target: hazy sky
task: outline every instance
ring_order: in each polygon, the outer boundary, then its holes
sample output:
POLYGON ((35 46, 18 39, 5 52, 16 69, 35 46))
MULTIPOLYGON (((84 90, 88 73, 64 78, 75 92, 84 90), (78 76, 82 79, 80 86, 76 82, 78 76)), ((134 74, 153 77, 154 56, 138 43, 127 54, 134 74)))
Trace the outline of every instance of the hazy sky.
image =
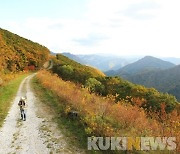
POLYGON ((101 53, 123 55, 142 55, 163 56, 180 57, 180 0, 0 0, 0 27, 8 30, 46 46, 53 52, 66 52, 86 54, 93 53, 101 53))

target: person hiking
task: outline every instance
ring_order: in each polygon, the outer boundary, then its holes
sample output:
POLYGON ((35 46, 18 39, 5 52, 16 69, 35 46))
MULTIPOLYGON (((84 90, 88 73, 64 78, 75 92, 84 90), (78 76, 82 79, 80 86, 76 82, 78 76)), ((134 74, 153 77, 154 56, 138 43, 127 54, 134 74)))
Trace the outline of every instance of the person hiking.
POLYGON ((20 108, 21 119, 25 121, 26 121, 26 98, 25 97, 21 97, 18 104, 20 108))

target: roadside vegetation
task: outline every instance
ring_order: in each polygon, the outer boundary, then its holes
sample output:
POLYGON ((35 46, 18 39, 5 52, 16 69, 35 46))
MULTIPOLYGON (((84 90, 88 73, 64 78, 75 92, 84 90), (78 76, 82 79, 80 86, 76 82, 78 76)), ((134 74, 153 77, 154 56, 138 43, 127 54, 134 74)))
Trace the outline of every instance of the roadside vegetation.
POLYGON ((78 83, 85 84, 86 80, 93 77, 93 78, 97 77, 101 77, 105 76, 105 74, 98 70, 89 66, 83 65, 72 60, 61 54, 57 54, 56 57, 53 58, 53 66, 52 71, 57 74, 61 76, 61 78, 65 80, 69 80, 78 83))
POLYGON ((0 29, 0 104, 0 127, 8 112, 12 100, 18 89, 20 83, 28 74, 18 73, 19 72, 27 70, 39 70, 46 61, 52 58, 52 60, 46 68, 51 69, 52 73, 43 70, 39 71, 33 82, 34 88, 44 103, 50 106, 56 114, 56 119, 60 127, 64 127, 68 132, 70 137, 73 136, 85 147, 87 142, 87 136, 101 136, 105 137, 112 136, 129 136, 133 137, 142 136, 172 136, 176 137, 177 145, 177 151, 180 152, 180 147, 179 143, 180 139, 180 104, 174 96, 166 93, 161 93, 155 89, 151 88, 145 88, 144 86, 133 84, 119 77, 108 77, 100 71, 94 68, 84 65, 82 65, 60 54, 56 55, 56 57, 49 55, 49 50, 44 46, 21 37, 6 30, 0 29), (76 116, 70 116, 75 113, 76 116))
POLYGON ((28 74, 29 73, 19 73, 17 74, 10 74, 1 76, 0 94, 0 127, 1 127, 4 120, 9 110, 9 108, 11 105, 11 103, 14 97, 17 92, 18 89, 21 82, 28 74))
POLYGON ((7 114, 10 104, 11 100, 12 101, 13 97, 17 91, 20 83, 23 79, 28 73, 25 74, 26 71, 32 71, 40 69, 45 62, 49 59, 49 49, 39 44, 19 36, 6 30, 0 28, 0 125, 2 125, 2 123, 7 114))
POLYGON ((120 135, 133 137, 142 136, 175 136, 177 141, 177 150, 179 150, 180 122, 180 117, 178 113, 178 110, 174 110, 170 113, 166 113, 165 109, 165 105, 161 105, 160 111, 155 113, 153 112, 146 113, 144 109, 138 105, 143 100, 136 100, 138 103, 134 105, 132 105, 123 100, 116 102, 114 96, 110 95, 103 97, 98 95, 94 93, 89 93, 89 90, 87 88, 83 88, 79 85, 73 83, 69 81, 64 81, 56 75, 50 73, 46 71, 40 71, 37 75, 37 81, 42 84, 43 87, 50 90, 52 94, 57 96, 59 100, 56 103, 50 100, 52 104, 50 105, 55 106, 56 110, 59 110, 60 115, 67 117, 71 111, 78 111, 78 118, 77 122, 81 125, 84 131, 86 135, 84 136, 122 136, 120 135), (64 106, 62 108, 58 106, 64 106))
POLYGON ((26 70, 32 70, 40 68, 48 59, 50 51, 45 47, 37 43, 33 42, 29 40, 19 36, 8 31, 0 28, 0 55, 1 53, 0 60, 0 73, 5 73, 16 72, 26 70))
POLYGON ((89 89, 89 91, 105 97, 109 95, 113 95, 117 103, 119 101, 124 101, 132 105, 138 105, 148 112, 160 112, 162 104, 163 105, 165 105, 165 110, 168 114, 169 113, 175 109, 179 103, 176 98, 172 95, 166 93, 162 93, 157 90, 153 88, 147 88, 141 85, 137 85, 127 81, 119 77, 109 77, 104 75, 104 74, 97 70, 87 66, 82 65, 58 53, 54 59, 53 58, 54 64, 52 70, 52 72, 58 74, 59 77, 66 81, 71 81, 75 83, 79 84, 89 89))

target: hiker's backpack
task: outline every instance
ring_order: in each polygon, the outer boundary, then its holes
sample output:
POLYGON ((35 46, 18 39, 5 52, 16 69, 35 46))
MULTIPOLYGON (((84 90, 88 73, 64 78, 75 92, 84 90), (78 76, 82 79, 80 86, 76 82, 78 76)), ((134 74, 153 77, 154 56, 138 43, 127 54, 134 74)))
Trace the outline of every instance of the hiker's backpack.
POLYGON ((25 106, 25 101, 24 100, 20 100, 18 104, 21 108, 24 106, 25 106))

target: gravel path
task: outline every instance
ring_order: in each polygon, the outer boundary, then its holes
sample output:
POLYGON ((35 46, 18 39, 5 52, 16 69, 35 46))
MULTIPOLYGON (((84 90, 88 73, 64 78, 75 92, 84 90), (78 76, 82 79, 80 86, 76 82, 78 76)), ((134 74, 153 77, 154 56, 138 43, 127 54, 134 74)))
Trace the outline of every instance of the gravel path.
POLYGON ((38 109, 39 105, 36 105, 38 101, 30 87, 30 81, 34 75, 30 75, 23 80, 20 86, 16 96, 5 120, 2 128, 0 128, 0 154, 36 154, 63 153, 67 154, 72 153, 84 153, 77 148, 69 147, 62 133, 57 129, 57 125, 51 121, 47 118, 47 113, 41 109, 38 109), (18 104, 19 99, 23 96, 27 96, 27 102, 28 106, 27 109, 27 120, 25 121, 20 120, 20 114, 18 104), (46 115, 44 118, 43 115, 46 115))

